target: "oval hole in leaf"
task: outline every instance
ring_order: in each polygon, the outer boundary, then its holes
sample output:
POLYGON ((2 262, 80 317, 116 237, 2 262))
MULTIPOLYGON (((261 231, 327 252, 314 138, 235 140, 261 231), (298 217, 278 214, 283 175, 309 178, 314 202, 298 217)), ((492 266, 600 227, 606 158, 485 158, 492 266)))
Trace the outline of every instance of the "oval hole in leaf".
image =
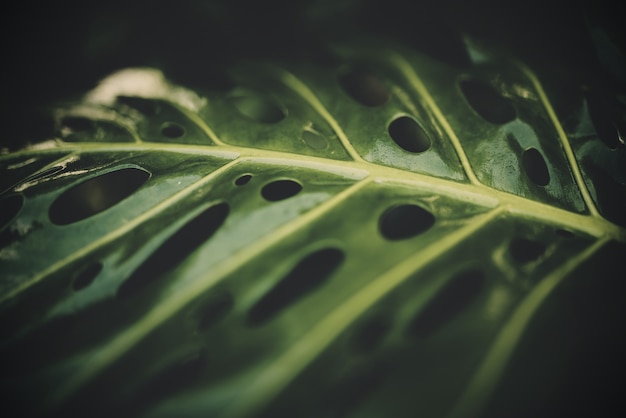
POLYGON ((479 81, 466 79, 460 82, 460 86, 461 90, 471 107, 484 119, 489 122, 496 124, 503 124, 511 121, 516 118, 516 113, 514 108, 510 102, 499 94, 489 85, 479 81))
POLYGON ((94 262, 81 271, 75 278, 73 282, 73 289, 76 291, 81 290, 89 286, 95 279, 102 269, 103 265, 99 262, 94 262))
POLYGON ((550 180, 550 175, 545 161, 541 153, 536 148, 529 148, 523 152, 522 159, 522 163, 527 174, 531 181, 537 185, 542 186, 546 186, 550 180))
POLYGON ((484 275, 479 269, 469 269, 461 272, 452 277, 410 324, 409 329, 409 333, 415 336, 424 337, 430 335, 469 306, 472 301, 476 298, 482 289, 484 284, 484 275))
POLYGON ((279 180, 269 183, 262 188, 261 194, 266 200, 271 201, 278 201, 286 199, 291 197, 299 193, 302 189, 302 185, 295 181, 287 179, 279 180))
POLYGON ((250 93, 247 95, 232 97, 231 100, 239 112, 244 116, 257 122, 266 123, 276 123, 282 120, 286 116, 282 109, 270 100, 257 94, 250 93))
POLYGON ((305 257, 280 281, 253 306, 248 313, 248 323, 255 326, 262 324, 273 317, 281 311, 324 283, 344 260, 344 252, 336 248, 323 248, 312 253, 305 257))
POLYGON ((56 225, 67 225, 90 217, 112 207, 132 194, 151 177, 148 172, 137 168, 124 168, 106 173, 90 179, 70 188, 60 195, 52 204, 49 211, 50 220, 56 225))
POLYGON ((141 97, 129 96, 117 96, 116 100, 120 104, 127 106, 136 110, 147 116, 151 116, 156 115, 160 111, 160 107, 156 101, 154 100, 141 97))
POLYGON ((162 125, 161 130, 162 135, 168 138, 179 138, 181 137, 186 133, 183 127, 176 123, 171 122, 167 122, 162 125))
POLYGON ((135 293, 161 276, 172 270, 182 262, 185 258, 214 234, 224 222, 229 212, 229 206, 225 203, 220 203, 207 209, 188 222, 169 238, 139 266, 127 280, 120 285, 118 292, 118 297, 125 297, 135 293))
POLYGON ((0 199, 0 230, 10 223, 17 215, 20 211, 23 206, 24 202, 24 197, 20 194, 13 194, 0 199))
POLYGON ((301 138, 304 142, 313 149, 320 150, 327 148, 328 144, 326 138, 321 134, 317 132, 306 129, 302 132, 301 138))
POLYGON ((218 322, 230 312, 234 305, 234 300, 233 295, 227 292, 224 292, 213 296, 205 303, 200 312, 198 323, 198 329, 201 331, 207 330, 218 322))
POLYGON ((512 257, 518 263, 524 264, 535 260, 545 253, 546 249, 546 245, 542 242, 523 238, 514 238, 510 243, 509 250, 512 257))
POLYGON ((244 174, 236 179, 235 181, 235 185, 240 186, 247 184, 252 179, 252 175, 248 174, 244 174))
POLYGON ((371 107, 380 106, 386 103, 390 97, 389 91, 383 82, 374 76, 364 71, 353 71, 342 75, 339 79, 340 85, 348 95, 361 104, 371 107))
POLYGON ((369 319, 369 320, 356 330, 353 340, 354 345, 358 351, 367 352, 371 351, 379 345, 391 328, 391 324, 388 318, 379 315, 369 319))
POLYGON ((404 204, 392 207, 386 210, 381 217, 379 223, 379 229, 381 234, 388 240, 399 240, 411 238, 420 234, 431 228, 435 221, 435 217, 428 211, 419 206, 412 204, 404 204))
POLYGON ((388 128, 388 133, 395 143, 403 149, 409 152, 416 153, 420 153, 425 151, 430 147, 431 143, 430 139, 422 128, 414 119, 407 116, 402 116, 392 121, 388 128))

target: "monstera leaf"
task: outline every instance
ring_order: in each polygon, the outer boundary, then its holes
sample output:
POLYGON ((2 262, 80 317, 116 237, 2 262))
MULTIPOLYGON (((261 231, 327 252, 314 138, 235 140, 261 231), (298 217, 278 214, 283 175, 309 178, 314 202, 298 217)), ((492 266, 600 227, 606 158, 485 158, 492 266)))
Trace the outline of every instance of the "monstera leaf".
POLYGON ((624 312, 618 302, 624 270, 626 154, 621 138, 595 92, 546 71, 543 80, 535 69, 498 47, 466 37, 469 65, 457 65, 390 39, 362 37, 328 43, 325 56, 242 59, 226 66, 222 82, 199 87, 178 83, 156 66, 129 67, 113 72, 78 99, 54 107, 55 135, 1 155, 0 313, 3 406, 8 416, 285 417, 396 417, 557 416, 566 403, 561 397, 573 394, 597 396, 595 367, 577 363, 591 351, 599 368, 613 366, 614 336, 622 331, 589 321, 624 312))

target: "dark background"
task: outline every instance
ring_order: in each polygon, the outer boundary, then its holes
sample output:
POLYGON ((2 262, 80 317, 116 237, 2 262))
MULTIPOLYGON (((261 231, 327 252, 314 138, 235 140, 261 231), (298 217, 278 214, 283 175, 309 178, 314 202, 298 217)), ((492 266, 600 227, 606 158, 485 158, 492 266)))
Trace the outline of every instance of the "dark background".
MULTIPOLYGON (((94 86, 99 79, 122 67, 144 65, 160 67, 169 76, 189 87, 210 79, 232 60, 248 56, 297 58, 323 49, 324 40, 339 37, 359 37, 362 33, 396 39, 459 66, 468 65, 457 36, 462 32, 495 42, 556 78, 562 76, 624 100, 626 96, 625 52, 626 44, 618 1, 482 1, 334 0, 282 1, 211 0, 71 2, 62 0, 37 4, 22 2, 3 12, 3 76, 1 106, 3 130, 0 148, 16 149, 28 142, 40 140, 51 132, 52 126, 46 112, 55 102, 75 99, 94 86)), ((612 408, 618 408, 623 384, 613 379, 623 378, 624 286, 624 245, 614 246, 587 266, 589 281, 577 282, 557 292, 542 311, 547 321, 536 324, 522 345, 487 415, 493 418, 583 416, 606 416, 612 408)))
POLYGON ((584 0, 572 1, 469 1, 447 0, 424 1, 394 0, 269 0, 265 1, 231 0, 124 1, 84 2, 60 0, 40 3, 21 2, 6 10, 2 27, 4 48, 1 112, 5 129, 0 144, 11 150, 46 135, 51 126, 39 116, 46 116, 44 107, 59 100, 72 99, 89 89, 101 78, 116 69, 134 65, 152 65, 163 69, 167 75, 189 85, 202 76, 208 80, 216 69, 233 59, 247 55, 274 56, 294 56, 318 48, 324 39, 336 37, 357 37, 364 33, 396 38, 412 46, 459 63, 463 60, 458 36, 461 31, 487 39, 496 40, 531 62, 536 61, 584 80, 604 84, 608 90, 624 89, 625 78, 610 72, 607 65, 597 58, 603 55, 624 65, 625 42, 617 2, 584 0), (589 27, 598 28, 608 35, 611 45, 596 43, 590 35, 589 27), (617 58, 608 51, 617 44, 622 56, 617 58))

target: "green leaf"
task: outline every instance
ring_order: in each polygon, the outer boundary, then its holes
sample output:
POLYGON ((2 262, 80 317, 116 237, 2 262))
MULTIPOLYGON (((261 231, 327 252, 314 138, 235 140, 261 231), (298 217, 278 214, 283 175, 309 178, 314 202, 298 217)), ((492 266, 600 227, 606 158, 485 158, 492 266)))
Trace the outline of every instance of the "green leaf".
POLYGON ((548 89, 530 66, 492 45, 466 38, 470 66, 462 69, 390 39, 363 38, 327 44, 333 64, 288 58, 240 60, 225 66, 230 89, 215 89, 177 84, 156 67, 130 67, 113 72, 78 100, 54 107, 55 135, 0 156, 0 268, 1 386, 10 406, 31 415, 114 416, 321 417, 439 417, 510 416, 521 396, 515 380, 533 360, 523 354, 556 314, 549 310, 585 296, 595 271, 612 287, 621 276, 626 230, 624 143, 603 141, 594 102, 581 86, 553 80, 548 89), (570 282, 575 289, 564 303, 555 294, 570 282))

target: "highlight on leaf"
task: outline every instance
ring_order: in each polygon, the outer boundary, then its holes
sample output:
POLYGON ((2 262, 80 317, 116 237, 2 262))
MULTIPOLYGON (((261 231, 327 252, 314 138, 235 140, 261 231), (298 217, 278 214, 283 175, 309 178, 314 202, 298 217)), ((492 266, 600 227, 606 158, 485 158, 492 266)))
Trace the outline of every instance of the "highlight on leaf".
MULTIPOLYGON (((593 370, 594 381, 577 400, 596 409, 607 404, 605 379, 595 378, 598 370, 614 370, 613 360, 621 358, 614 335, 626 314, 623 303, 626 184, 620 96, 534 60, 532 66, 513 51, 439 24, 428 6, 418 6, 420 20, 389 3, 393 30, 378 37, 359 32, 361 25, 381 26, 383 8, 364 8, 353 23, 344 19, 348 6, 316 1, 300 11, 311 20, 277 20, 259 8, 236 25, 228 24, 242 9, 231 5, 194 5, 192 17, 178 18, 179 6, 144 21, 169 28, 166 43, 123 19, 110 23, 129 38, 75 38, 109 55, 88 58, 94 64, 107 62, 119 69, 100 80, 82 80, 94 88, 52 106, 49 130, 42 138, 28 138, 21 149, 0 148, 0 369, 0 388, 5 396, 0 415, 51 416, 215 416, 221 418, 264 417, 395 417, 497 418, 510 415, 535 416, 537 411, 560 410, 581 388, 562 369, 564 359, 593 370), (555 362, 545 344, 566 348, 555 362), (420 40, 390 39, 391 31, 404 37, 419 34, 420 40), (159 48, 137 48, 144 36, 159 48), (251 37, 239 32, 250 26, 257 29, 251 37), (324 27, 324 37, 309 36, 324 27), (205 20, 208 9, 219 18, 205 20)), ((94 28, 118 15, 108 8, 94 28)))

